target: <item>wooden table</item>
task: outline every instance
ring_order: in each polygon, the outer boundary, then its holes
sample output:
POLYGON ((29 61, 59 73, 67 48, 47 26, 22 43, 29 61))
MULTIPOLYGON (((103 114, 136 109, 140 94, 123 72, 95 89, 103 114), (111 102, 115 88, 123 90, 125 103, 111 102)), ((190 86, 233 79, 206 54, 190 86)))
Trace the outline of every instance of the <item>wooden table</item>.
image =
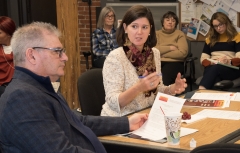
MULTIPOLYGON (((193 137, 196 141, 198 147, 205 144, 218 143, 240 143, 240 120, 233 120, 221 119, 207 118, 190 124, 182 123, 182 127, 197 129, 200 131, 180 138, 180 146, 172 146, 165 143, 164 144, 143 140, 126 137, 120 136, 109 136, 99 137, 100 141, 104 144, 108 152, 115 152, 113 153, 122 152, 128 152, 125 150, 130 149, 130 153, 136 152, 140 153, 149 152, 153 153, 162 151, 167 152, 188 152, 193 149, 189 147, 189 142, 193 137), (236 142, 230 142, 234 140, 236 142)), ((236 102, 232 101, 229 108, 216 108, 220 110, 225 110, 240 111, 240 102, 236 102)), ((206 108, 188 107, 184 106, 181 111, 182 112, 186 111, 190 113, 190 114, 194 114, 206 108)), ((202 90, 199 92, 214 92, 216 91, 202 90)), ((151 108, 140 111, 142 112, 149 112, 151 108)))

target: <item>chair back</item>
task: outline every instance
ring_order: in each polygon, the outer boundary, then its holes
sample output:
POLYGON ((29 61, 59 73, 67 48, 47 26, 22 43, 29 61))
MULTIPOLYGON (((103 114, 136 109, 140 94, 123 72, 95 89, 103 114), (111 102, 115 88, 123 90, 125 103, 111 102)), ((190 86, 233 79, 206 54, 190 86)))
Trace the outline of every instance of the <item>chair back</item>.
POLYGON ((222 143, 218 144, 209 144, 197 147, 198 148, 193 149, 190 153, 239 153, 240 151, 240 144, 223 143, 222 143))
POLYGON ((78 94, 80 103, 81 110, 83 115, 92 115, 99 116, 101 112, 102 108, 102 106, 105 102, 105 92, 103 84, 102 69, 101 69, 95 68, 97 69, 91 69, 83 73, 78 79, 77 86, 78 90, 78 94))

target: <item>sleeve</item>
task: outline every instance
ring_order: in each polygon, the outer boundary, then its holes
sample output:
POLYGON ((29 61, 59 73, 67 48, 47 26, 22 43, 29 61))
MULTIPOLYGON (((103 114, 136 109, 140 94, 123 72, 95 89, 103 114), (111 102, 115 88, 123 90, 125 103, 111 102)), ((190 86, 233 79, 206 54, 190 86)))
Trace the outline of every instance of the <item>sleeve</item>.
POLYGON ((18 148, 21 148, 21 151, 25 153, 51 153, 55 152, 62 153, 67 153, 71 152, 80 153, 92 153, 92 151, 85 149, 81 147, 81 142, 79 142, 78 146, 71 143, 69 139, 65 134, 65 133, 59 126, 53 113, 51 109, 51 104, 46 99, 43 94, 39 93, 31 92, 26 93, 25 91, 21 91, 17 90, 10 95, 11 99, 8 99, 7 106, 5 107, 4 116, 0 126, 5 132, 4 134, 5 140, 8 140, 18 148))
MULTIPOLYGON (((179 33, 181 34, 177 36, 177 41, 176 43, 178 50, 174 51, 171 51, 164 54, 164 57, 169 58, 180 60, 184 60, 188 53, 188 46, 186 38, 184 34, 185 33, 179 33)), ((165 46, 168 47, 170 46, 165 46)))
POLYGON ((113 114, 110 116, 119 116, 120 112, 120 108, 118 99, 119 95, 123 92, 124 88, 124 81, 125 83, 124 76, 124 69, 123 65, 121 61, 121 56, 117 52, 119 51, 110 52, 104 63, 103 72, 103 80, 105 91, 106 96, 105 98, 106 102, 109 107, 106 109, 111 109, 109 110, 104 110, 112 113, 109 114, 113 114))
POLYGON ((235 66, 240 66, 240 33, 238 33, 238 34, 235 38, 235 43, 236 41, 235 48, 236 53, 235 58, 231 59, 231 64, 235 66))
POLYGON ((92 47, 93 53, 97 56, 103 56, 105 48, 102 47, 107 45, 104 43, 106 43, 104 35, 103 35, 99 29, 97 29, 93 32, 92 37, 92 47))
POLYGON ((82 123, 90 128, 97 136, 112 135, 116 134, 125 133, 129 132, 129 121, 127 117, 117 117, 99 116, 82 116, 81 119, 82 123), (109 126, 106 126, 107 125, 109 126))
POLYGON ((201 56, 200 61, 201 64, 206 67, 209 63, 210 66, 211 62, 206 62, 207 58, 211 58, 211 53, 210 48, 209 39, 207 38, 205 43, 204 46, 201 56))

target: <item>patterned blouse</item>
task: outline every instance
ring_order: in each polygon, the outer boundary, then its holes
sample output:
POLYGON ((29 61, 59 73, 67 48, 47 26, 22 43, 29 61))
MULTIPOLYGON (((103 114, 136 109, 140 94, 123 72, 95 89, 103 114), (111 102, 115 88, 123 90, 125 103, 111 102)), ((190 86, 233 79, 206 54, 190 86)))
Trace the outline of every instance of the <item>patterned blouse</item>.
MULTIPOLYGON (((103 81, 106 95, 105 100, 106 101, 103 107, 101 114, 103 116, 122 116, 142 109, 152 105, 155 99, 156 94, 155 96, 153 93, 150 97, 145 97, 145 93, 140 93, 133 101, 121 109, 119 103, 118 98, 120 94, 124 91, 125 91, 131 87, 139 81, 139 77, 137 73, 136 74, 136 69, 128 59, 122 47, 119 47, 109 54, 105 61, 103 69, 103 81)), ((153 48, 154 57, 156 66, 156 71, 158 74, 161 72, 161 68, 160 53, 156 48, 153 48)), ((163 85, 161 82, 158 86, 158 91, 160 92, 164 92, 164 90, 169 87, 163 85)), ((159 81, 162 82, 162 80, 159 81)))
POLYGON ((99 58, 107 56, 110 52, 111 51, 119 47, 116 41, 116 31, 113 27, 110 33, 109 33, 103 29, 97 29, 93 32, 92 37, 93 52, 97 59, 98 58, 99 58))

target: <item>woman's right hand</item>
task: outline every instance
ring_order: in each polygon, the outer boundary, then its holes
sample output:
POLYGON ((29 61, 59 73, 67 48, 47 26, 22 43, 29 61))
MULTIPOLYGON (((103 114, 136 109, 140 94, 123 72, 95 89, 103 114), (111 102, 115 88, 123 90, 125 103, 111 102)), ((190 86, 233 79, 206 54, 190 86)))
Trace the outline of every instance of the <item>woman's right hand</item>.
POLYGON ((161 75, 160 75, 155 72, 148 75, 149 74, 145 72, 143 75, 143 78, 140 78, 140 81, 138 82, 140 91, 142 92, 147 91, 154 89, 159 85, 160 81, 160 79, 161 75))

